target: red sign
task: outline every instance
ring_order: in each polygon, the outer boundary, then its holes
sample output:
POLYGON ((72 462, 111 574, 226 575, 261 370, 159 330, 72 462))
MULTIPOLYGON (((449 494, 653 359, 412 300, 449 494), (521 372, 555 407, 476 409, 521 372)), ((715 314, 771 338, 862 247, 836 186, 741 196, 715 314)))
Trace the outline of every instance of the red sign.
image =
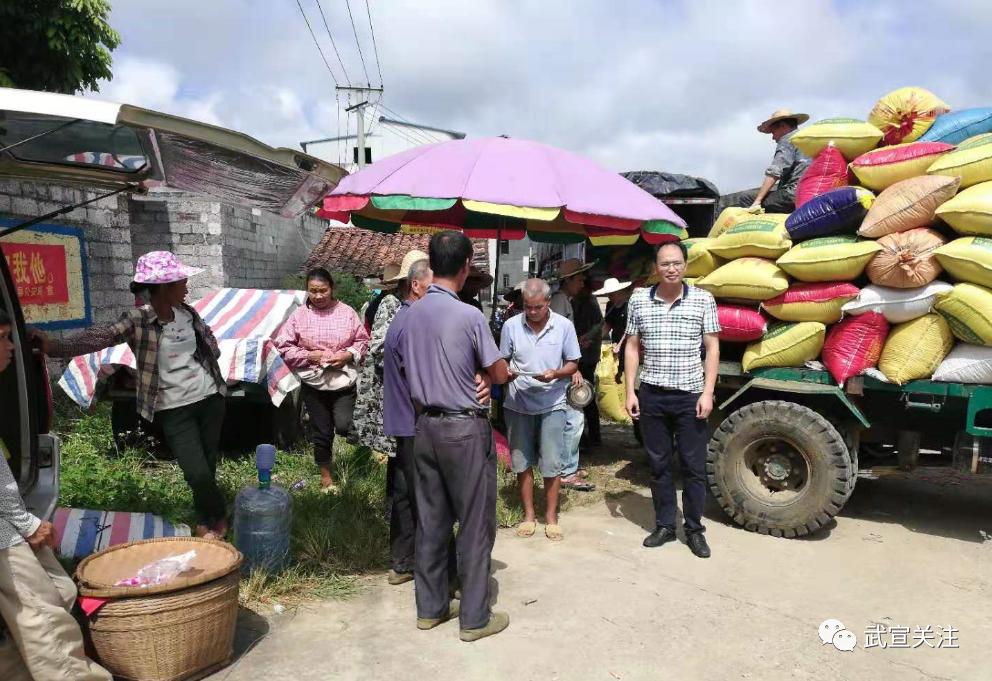
POLYGON ((16 288, 19 299, 23 305, 67 304, 69 300, 66 251, 64 246, 29 243, 5 243, 0 245, 16 288))

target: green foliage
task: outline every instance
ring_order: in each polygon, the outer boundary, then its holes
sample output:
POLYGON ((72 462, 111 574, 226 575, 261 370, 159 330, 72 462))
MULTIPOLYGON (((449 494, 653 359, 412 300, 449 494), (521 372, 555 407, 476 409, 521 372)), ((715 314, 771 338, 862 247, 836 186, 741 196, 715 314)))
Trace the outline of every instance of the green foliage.
MULTIPOLYGON (((372 297, 372 292, 360 280, 349 274, 338 272, 330 272, 335 283, 334 290, 335 298, 345 303, 357 311, 372 297)), ((283 288, 287 289, 306 290, 305 276, 302 272, 285 276, 282 281, 283 288)))
POLYGON ((111 52, 120 44, 120 36, 106 21, 111 8, 108 0, 17 0, 0 3, 0 86, 73 94, 85 90, 98 91, 98 80, 111 78, 111 52))

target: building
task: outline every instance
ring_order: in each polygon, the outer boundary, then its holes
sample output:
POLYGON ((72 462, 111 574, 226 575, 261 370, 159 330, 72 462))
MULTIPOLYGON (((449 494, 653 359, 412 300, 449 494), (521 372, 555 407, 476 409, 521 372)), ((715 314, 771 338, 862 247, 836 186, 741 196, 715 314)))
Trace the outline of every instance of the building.
POLYGON ((520 240, 500 241, 498 252, 495 240, 490 240, 489 257, 494 272, 497 255, 499 259, 499 279, 496 283, 497 292, 514 287, 519 283, 531 277, 550 277, 555 270, 558 263, 565 259, 573 258, 584 259, 585 251, 585 244, 554 244, 535 242, 526 237, 520 240))

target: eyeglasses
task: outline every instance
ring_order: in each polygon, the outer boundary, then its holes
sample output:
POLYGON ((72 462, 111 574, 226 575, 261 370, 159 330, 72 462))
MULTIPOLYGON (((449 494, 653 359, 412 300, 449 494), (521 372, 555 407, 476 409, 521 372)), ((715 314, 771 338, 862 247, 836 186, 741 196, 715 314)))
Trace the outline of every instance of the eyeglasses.
POLYGON ((661 270, 675 269, 676 270, 682 269, 685 265, 685 261, 670 261, 666 262, 661 262, 657 263, 657 267, 661 270))

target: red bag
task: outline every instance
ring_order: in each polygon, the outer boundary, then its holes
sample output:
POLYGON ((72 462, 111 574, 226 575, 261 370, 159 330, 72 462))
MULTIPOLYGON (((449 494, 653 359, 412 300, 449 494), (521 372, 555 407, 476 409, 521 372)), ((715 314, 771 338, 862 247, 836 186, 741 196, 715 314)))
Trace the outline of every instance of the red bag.
POLYGON ((858 375, 868 368, 877 365, 889 330, 889 324, 882 313, 872 311, 859 315, 846 317, 829 330, 822 351, 822 362, 840 386, 850 377, 858 375))
POLYGON ((816 196, 823 194, 830 190, 848 185, 848 169, 847 162, 839 150, 832 146, 828 146, 814 158, 800 179, 796 189, 795 205, 797 209, 803 204, 816 196))
POLYGON ((763 315, 756 309, 739 305, 723 304, 718 304, 717 309, 721 332, 717 335, 721 341, 734 342, 750 342, 761 338, 765 332, 767 321, 763 315))

